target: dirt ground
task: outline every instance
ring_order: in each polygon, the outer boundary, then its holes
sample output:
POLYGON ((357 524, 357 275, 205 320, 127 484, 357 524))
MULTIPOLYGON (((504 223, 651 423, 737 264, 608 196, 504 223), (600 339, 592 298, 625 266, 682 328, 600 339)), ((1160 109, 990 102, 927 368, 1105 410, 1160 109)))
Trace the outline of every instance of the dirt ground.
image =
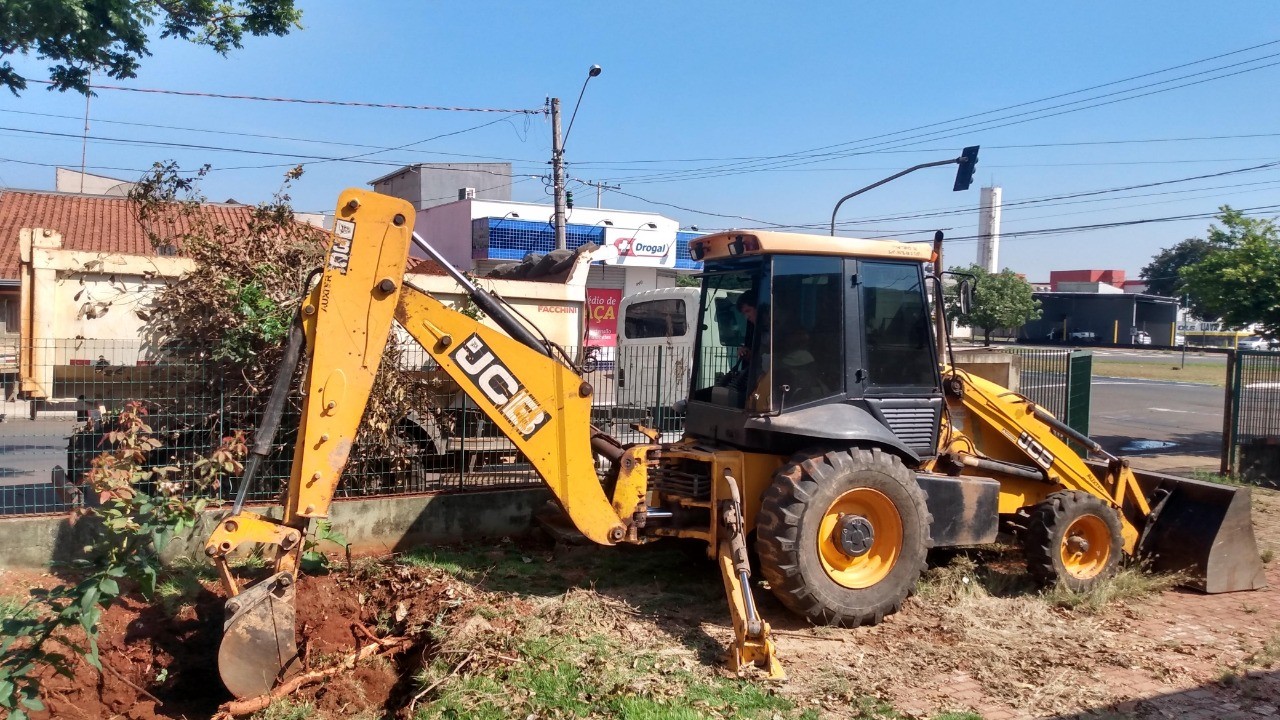
MULTIPOLYGON (((764 691, 787 703, 786 708, 741 717, 926 717, 968 711, 988 720, 1025 717, 1250 718, 1280 716, 1280 562, 1269 562, 1267 590, 1211 596, 1178 589, 1099 604, 1060 602, 1025 588, 1014 559, 987 553, 937 558, 917 596, 879 626, 853 630, 811 627, 790 615, 763 589, 756 589, 762 612, 771 623, 790 680, 764 691)), ((403 647, 304 689, 296 700, 308 713, 259 717, 373 718, 457 716, 422 710, 451 687, 490 679, 515 694, 519 671, 545 660, 543 646, 512 641, 523 618, 539 614, 550 637, 606 633, 648 656, 677 659, 690 682, 727 682, 716 656, 732 636, 715 568, 670 548, 557 548, 546 542, 506 543, 476 548, 440 549, 413 557, 357 562, 355 568, 302 579, 298 593, 299 624, 307 667, 324 668, 378 639, 406 639, 403 647), (475 634, 489 636, 482 664, 474 649, 453 657, 450 643, 475 634), (590 612, 546 612, 575 592, 600 606, 590 612)), ((36 718, 211 718, 228 699, 215 672, 223 602, 207 577, 176 612, 132 598, 106 612, 101 640, 104 675, 81 662, 74 678, 45 677, 48 712, 36 718)), ((1280 493, 1255 490, 1255 526, 1263 554, 1280 552, 1280 493)), ((591 693, 579 692, 590 711, 527 712, 520 717, 633 716, 591 704, 591 693)), ((645 697, 656 692, 643 670, 607 692, 645 697)), ((11 589, 57 581, 51 577, 1 573, 0 584, 11 589)), ((720 710, 653 717, 737 717, 738 711, 720 710)))

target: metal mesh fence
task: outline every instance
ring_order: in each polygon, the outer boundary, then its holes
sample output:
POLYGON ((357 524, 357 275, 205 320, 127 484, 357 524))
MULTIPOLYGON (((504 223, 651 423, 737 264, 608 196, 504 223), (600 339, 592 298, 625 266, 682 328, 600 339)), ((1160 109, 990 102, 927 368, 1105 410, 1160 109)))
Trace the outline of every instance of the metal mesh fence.
MULTIPOLYGON (((1019 392, 1078 432, 1087 436, 1090 431, 1090 419, 1092 368, 1092 350, 1063 349, 1010 346, 1003 351, 1021 357, 1020 381, 1019 392)), ((1083 447, 1069 440, 1070 445, 1083 457, 1086 453, 1083 447)))
MULTIPOLYGON (((187 467, 216 447, 222 437, 240 428, 251 434, 266 397, 230 397, 205 362, 158 354, 140 342, 66 340, 31 349, 30 371, 21 380, 16 365, 0 365, 4 394, 0 409, 0 515, 62 512, 92 499, 82 477, 103 449, 103 416, 109 418, 130 400, 145 401, 150 423, 163 444, 150 458, 154 465, 187 467)), ((401 353, 400 367, 409 379, 430 381, 430 400, 397 421, 376 446, 358 442, 336 495, 344 498, 536 485, 539 481, 532 467, 493 423, 453 385, 422 348, 412 345, 401 353)), ((692 348, 660 342, 617 347, 611 363, 597 362, 594 348, 567 348, 570 357, 587 371, 584 379, 593 386, 592 424, 624 443, 645 441, 634 423, 661 429, 664 441, 679 438, 685 420, 672 409, 673 402, 686 396, 691 383, 692 348)), ((1021 348, 1023 393, 1060 417, 1071 418, 1071 351, 1021 348)), ((273 448, 246 495, 252 501, 275 502, 288 482, 300 409, 297 397, 287 409, 273 448)), ((1277 433, 1273 386, 1280 387, 1280 365, 1273 363, 1245 380, 1242 427, 1277 433), (1250 403, 1273 411, 1244 409, 1250 403)), ((237 478, 217 488, 222 499, 230 499, 238 489, 237 478)), ((716 381, 709 377, 697 379, 703 386, 716 381)))
MULTIPOLYGON (((0 407, 0 515, 63 512, 93 499, 82 477, 104 448, 105 423, 131 399, 144 402, 149 422, 163 445, 148 458, 152 465, 186 468, 218 446, 220 439, 240 428, 251 435, 266 396, 228 396, 205 362, 162 355, 141 342, 64 340, 32 348, 28 371, 23 378, 16 361, 0 364, 4 395, 0 407)), ((536 485, 539 481, 531 466, 492 422, 445 377, 423 348, 412 345, 401 353, 400 367, 410 379, 430 381, 430 401, 397 421, 377 446, 357 444, 336 495, 343 498, 536 485)), ((625 352, 628 388, 620 398, 620 364, 595 361, 594 349, 568 348, 569 356, 588 370, 584 378, 594 387, 593 424, 626 443, 645 439, 630 426, 638 421, 677 435, 684 421, 669 411, 670 401, 687 390, 687 350, 645 347, 625 352)), ((281 423, 272 454, 265 460, 247 495, 250 501, 275 502, 288 481, 301 405, 295 397, 281 423)), ((223 499, 231 499, 238 489, 238 479, 231 479, 216 490, 223 499)))
POLYGON ((1240 444, 1270 438, 1280 437, 1280 353, 1261 351, 1242 351, 1238 351, 1232 387, 1235 396, 1234 407, 1235 443, 1240 444))

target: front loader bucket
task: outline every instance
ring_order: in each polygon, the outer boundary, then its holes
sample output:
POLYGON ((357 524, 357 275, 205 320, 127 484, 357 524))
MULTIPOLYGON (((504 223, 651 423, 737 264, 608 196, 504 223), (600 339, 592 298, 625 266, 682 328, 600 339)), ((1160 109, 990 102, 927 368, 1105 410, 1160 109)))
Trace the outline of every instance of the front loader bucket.
POLYGON ((1143 530, 1138 556, 1147 560, 1154 571, 1184 573, 1187 577, 1187 585, 1207 593, 1217 593, 1259 589, 1267 585, 1251 519, 1251 490, 1246 487, 1235 487, 1152 472, 1132 471, 1153 510, 1151 520, 1143 530))
POLYGON ((295 637, 295 589, 291 573, 278 573, 250 587, 227 602, 227 617, 218 657, 219 672, 227 689, 238 698, 247 698, 267 694, 278 683, 297 673, 299 669, 298 655, 295 637))

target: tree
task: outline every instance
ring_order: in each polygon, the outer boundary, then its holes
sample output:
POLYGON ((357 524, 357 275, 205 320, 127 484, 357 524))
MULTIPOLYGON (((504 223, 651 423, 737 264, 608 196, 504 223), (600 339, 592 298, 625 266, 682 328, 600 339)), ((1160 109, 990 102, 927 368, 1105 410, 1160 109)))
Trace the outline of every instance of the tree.
POLYGON ((1209 242, 1200 238, 1189 238, 1159 252, 1140 272, 1140 277, 1147 282, 1147 290, 1150 294, 1178 298, 1187 297, 1189 307, 1200 310, 1192 306, 1191 301, 1186 292, 1185 282, 1180 274, 1181 269, 1201 261, 1209 254, 1211 247, 1209 242))
POLYGON ((161 38, 175 37, 206 46, 223 55, 241 47, 245 33, 255 36, 284 35, 298 25, 302 12, 294 7, 294 0, 41 0, 37 2, 6 2, 0 3, 0 84, 16 95, 28 85, 4 57, 33 54, 54 64, 48 69, 53 89, 89 93, 89 73, 105 71, 108 77, 119 79, 135 77, 141 60, 148 52, 148 28, 159 22, 161 38))
POLYGON ((1219 317, 1226 326, 1238 328, 1257 324, 1265 337, 1280 337, 1280 229, 1273 220, 1247 217, 1228 206, 1222 206, 1217 219, 1220 225, 1211 225, 1208 232, 1209 253, 1199 262, 1184 268, 1181 273, 1187 291, 1207 317, 1219 317))
POLYGON ((971 309, 968 314, 961 313, 955 298, 948 298, 948 315, 961 325, 983 330, 985 345, 991 345, 991 333, 998 328, 1013 328, 1040 317, 1040 303, 1032 297, 1032 285, 1008 268, 994 275, 976 264, 963 268, 952 268, 953 272, 965 273, 975 276, 977 280, 971 309))

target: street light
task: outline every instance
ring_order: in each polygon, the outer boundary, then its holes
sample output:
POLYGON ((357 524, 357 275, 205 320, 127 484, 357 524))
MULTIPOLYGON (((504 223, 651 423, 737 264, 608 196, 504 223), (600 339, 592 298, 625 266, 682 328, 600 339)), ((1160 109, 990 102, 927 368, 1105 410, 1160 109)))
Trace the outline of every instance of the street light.
POLYGON ((557 249, 564 249, 566 245, 566 210, 564 164, 564 144, 572 128, 574 119, 589 80, 600 75, 603 69, 598 65, 592 65, 583 84, 563 141, 560 130, 560 98, 552 98, 550 103, 552 119, 553 145, 552 163, 553 167, 554 218, 554 224, 557 249))
POLYGON ((587 85, 591 78, 598 77, 602 71, 601 65, 592 65, 588 71, 588 75, 583 84, 578 98, 571 116, 570 122, 565 132, 564 139, 561 144, 561 150, 563 153, 563 148, 567 141, 571 132, 577 112, 579 107, 587 85))

